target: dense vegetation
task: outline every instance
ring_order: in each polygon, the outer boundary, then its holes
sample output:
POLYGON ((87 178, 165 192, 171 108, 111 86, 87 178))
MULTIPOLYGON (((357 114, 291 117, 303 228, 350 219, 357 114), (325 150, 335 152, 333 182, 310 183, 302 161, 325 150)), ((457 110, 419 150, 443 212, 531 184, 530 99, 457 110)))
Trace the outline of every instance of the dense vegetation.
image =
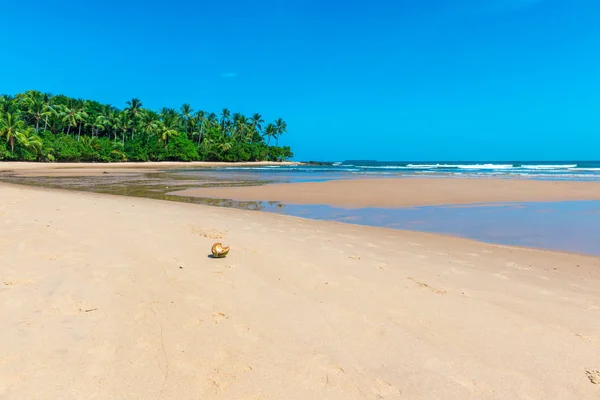
POLYGON ((123 110, 91 100, 74 99, 63 95, 55 96, 35 91, 29 91, 15 96, 0 95, 0 160, 76 162, 157 161, 192 161, 196 160, 215 161, 280 161, 293 156, 289 146, 279 147, 278 140, 287 130, 287 124, 282 119, 266 124, 260 114, 255 114, 250 117, 224 109, 219 116, 203 111, 194 111, 189 104, 182 105, 180 109, 163 108, 157 112, 143 108, 141 100, 133 98, 123 110))

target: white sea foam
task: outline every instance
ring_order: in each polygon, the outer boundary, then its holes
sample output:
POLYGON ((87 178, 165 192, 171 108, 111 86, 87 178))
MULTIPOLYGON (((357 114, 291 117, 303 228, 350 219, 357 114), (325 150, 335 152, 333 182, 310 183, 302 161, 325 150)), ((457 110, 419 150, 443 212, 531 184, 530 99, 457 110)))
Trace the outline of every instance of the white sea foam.
POLYGON ((437 163, 389 164, 369 165, 365 163, 360 165, 336 162, 331 165, 315 166, 262 166, 226 167, 222 169, 257 171, 255 173, 283 172, 291 174, 301 173, 306 174, 321 174, 336 173, 353 175, 386 176, 436 176, 487 177, 515 177, 549 179, 600 180, 600 167, 595 167, 593 163, 590 167, 577 168, 577 164, 525 164, 519 165, 503 163, 474 163, 470 164, 454 163, 437 163))
MULTIPOLYGON (((232 166, 230 167, 222 167, 222 169, 229 170, 261 170, 278 169, 289 168, 286 166, 250 166, 246 167, 236 166, 232 166)), ((291 168, 289 169, 293 169, 295 168, 291 168)))
POLYGON ((407 167, 413 169, 431 169, 438 168, 442 165, 438 164, 408 164, 407 167))
POLYGON ((538 170, 557 169, 564 169, 573 168, 577 167, 577 164, 574 164, 570 165, 523 165, 519 168, 526 169, 538 170))
POLYGON ((509 169, 513 168, 513 164, 408 164, 407 167, 411 169, 470 169, 474 170, 481 169, 491 170, 496 169, 509 169))
POLYGON ((513 168, 513 164, 474 164, 472 165, 458 165, 457 167, 460 169, 509 169, 513 168))
POLYGON ((360 165, 362 166, 357 166, 357 167, 365 169, 401 169, 399 170, 408 169, 414 169, 407 166, 373 166, 363 165, 365 166, 360 165))

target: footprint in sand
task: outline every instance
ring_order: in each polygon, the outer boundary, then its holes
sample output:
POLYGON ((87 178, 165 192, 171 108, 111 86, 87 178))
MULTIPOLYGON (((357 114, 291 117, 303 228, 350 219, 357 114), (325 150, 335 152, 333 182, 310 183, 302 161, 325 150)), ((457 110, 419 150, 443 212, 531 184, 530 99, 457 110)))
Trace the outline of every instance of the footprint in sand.
POLYGON ((204 322, 203 319, 202 319, 198 317, 194 317, 190 319, 185 323, 182 326, 187 329, 194 329, 199 326, 204 322))
POLYGON ((25 286, 34 282, 33 280, 29 279, 24 280, 6 279, 8 280, 4 280, 3 282, 5 286, 25 286))
POLYGON ((420 287, 425 288, 437 294, 447 294, 447 291, 434 288, 428 285, 427 283, 416 280, 415 278, 410 277, 406 279, 413 281, 420 287))
POLYGON ((517 263, 511 262, 510 262, 505 265, 509 268, 511 268, 519 270, 527 271, 531 269, 532 268, 521 266, 520 267, 517 263))
POLYGON ((212 315, 212 319, 215 324, 218 324, 223 321, 230 318, 229 317, 229 316, 222 312, 217 312, 212 315))
POLYGON ((401 391, 389 382, 381 380, 382 379, 377 379, 372 389, 374 394, 376 395, 377 399, 396 398, 401 394, 401 391))
POLYGON ((586 374, 588 378, 592 384, 600 384, 600 371, 598 370, 586 370, 586 374))
POLYGON ((227 231, 223 232, 218 231, 216 230, 208 229, 196 228, 192 228, 191 231, 193 233, 206 238, 215 239, 223 239, 227 231))
POLYGON ((225 390, 241 376, 242 376, 253 371, 253 367, 248 364, 236 363, 236 364, 225 366, 222 368, 214 368, 212 372, 207 378, 211 385, 214 390, 218 392, 225 390))
POLYGON ((208 379, 213 386, 215 390, 220 391, 227 389, 236 378, 234 374, 226 373, 222 371, 218 369, 214 369, 213 373, 208 379))
POLYGON ((334 382, 340 378, 345 375, 345 370, 341 366, 337 365, 325 365, 321 367, 323 371, 324 375, 320 378, 322 382, 328 385, 333 380, 334 382))

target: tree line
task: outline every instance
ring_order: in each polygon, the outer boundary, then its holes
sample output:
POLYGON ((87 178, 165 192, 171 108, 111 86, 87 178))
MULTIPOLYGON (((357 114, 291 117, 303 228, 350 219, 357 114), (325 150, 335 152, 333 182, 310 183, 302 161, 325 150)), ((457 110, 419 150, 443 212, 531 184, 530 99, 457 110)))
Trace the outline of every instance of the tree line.
POLYGON ((281 161, 294 156, 289 146, 279 147, 279 138, 287 132, 287 123, 281 118, 266 124, 261 115, 256 113, 249 117, 239 113, 232 113, 226 108, 219 115, 200 110, 196 111, 188 104, 183 104, 179 110, 164 107, 157 111, 144 108, 142 102, 136 98, 126 102, 126 107, 122 109, 95 101, 79 99, 31 90, 13 96, 0 94, 0 140, 0 160, 76 162, 82 161, 103 162, 126 161, 265 161, 281 161))

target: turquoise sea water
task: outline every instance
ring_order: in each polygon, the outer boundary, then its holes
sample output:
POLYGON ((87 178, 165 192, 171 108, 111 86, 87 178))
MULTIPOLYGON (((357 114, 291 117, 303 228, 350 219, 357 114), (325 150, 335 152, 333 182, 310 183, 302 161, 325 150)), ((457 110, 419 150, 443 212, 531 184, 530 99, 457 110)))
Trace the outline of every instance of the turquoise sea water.
MULTIPOLYGON (((261 202, 253 208, 265 211, 310 218, 374 226, 448 234, 504 245, 514 245, 580 253, 600 256, 600 201, 567 201, 569 202, 485 204, 454 206, 435 206, 391 209, 377 208, 347 209, 322 205, 302 205, 261 202)), ((223 179, 237 179, 273 182, 300 182, 339 179, 390 177, 408 177, 507 178, 590 181, 600 180, 600 161, 525 162, 430 162, 426 163, 355 161, 347 161, 325 165, 241 167, 222 168, 208 172, 191 170, 175 172, 191 177, 197 174, 208 174, 223 179)))
POLYGON ((347 209, 321 205, 288 205, 264 204, 262 210, 314 219, 344 222, 363 225, 446 234, 463 237, 496 244, 521 246, 578 253, 600 256, 600 201, 567 201, 565 202, 503 203, 491 205, 482 204, 453 206, 434 206, 391 209, 377 208, 347 209))
MULTIPOLYGON (((375 178, 412 177, 442 177, 475 178, 489 177, 502 178, 539 179, 589 181, 600 180, 600 161, 492 161, 464 162, 447 161, 431 162, 393 162, 371 161, 344 161, 318 165, 233 167, 218 168, 211 171, 210 174, 221 179, 241 179, 286 182, 313 182, 336 179, 375 178)), ((179 171, 183 176, 191 177, 208 175, 205 169, 186 169, 179 171)))
POLYGON ((331 163, 324 165, 281 166, 244 167, 232 167, 220 169, 221 174, 229 174, 234 173, 245 176, 266 179, 294 181, 313 181, 362 177, 389 177, 400 176, 423 177, 449 176, 460 177, 497 177, 537 179, 584 180, 600 180, 600 161, 504 161, 500 162, 494 161, 462 162, 447 161, 427 162, 390 162, 368 161, 345 161, 331 163))

